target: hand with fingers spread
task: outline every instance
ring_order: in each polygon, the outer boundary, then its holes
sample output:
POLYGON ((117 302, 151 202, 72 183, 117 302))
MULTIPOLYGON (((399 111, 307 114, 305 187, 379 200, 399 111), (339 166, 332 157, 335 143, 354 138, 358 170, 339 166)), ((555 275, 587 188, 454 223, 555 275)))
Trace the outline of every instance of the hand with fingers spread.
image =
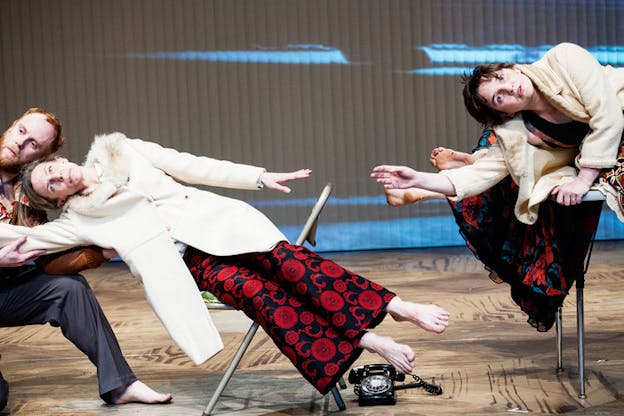
POLYGON ((291 189, 288 187, 281 184, 284 182, 300 179, 304 179, 310 176, 312 171, 309 169, 303 169, 293 172, 280 173, 272 172, 265 172, 261 179, 262 184, 268 188, 286 193, 290 193, 291 189))
MULTIPOLYGON (((374 168, 371 177, 375 178, 377 182, 383 185, 385 189, 397 189, 418 188, 448 196, 452 196, 456 195, 455 187, 447 177, 438 173, 421 172, 405 166, 385 165, 379 165, 374 168)), ((433 193, 427 196, 433 199, 433 193)))
POLYGON ((46 250, 32 250, 20 252, 20 247, 26 242, 26 237, 22 236, 13 241, 12 243, 0 249, 0 267, 15 267, 23 265, 33 260, 46 253, 46 250))
POLYGON ((384 165, 374 167, 371 177, 375 178, 378 183, 382 184, 385 188, 394 189, 402 189, 414 187, 417 187, 416 180, 419 173, 413 169, 404 166, 384 165))

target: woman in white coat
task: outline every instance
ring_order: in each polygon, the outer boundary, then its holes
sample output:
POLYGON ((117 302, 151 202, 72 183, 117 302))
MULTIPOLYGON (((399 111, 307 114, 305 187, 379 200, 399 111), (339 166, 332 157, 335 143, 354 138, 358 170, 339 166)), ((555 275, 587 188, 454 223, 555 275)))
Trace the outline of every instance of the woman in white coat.
POLYGON ((442 332, 448 324, 448 313, 434 305, 421 305, 403 301, 390 291, 323 258, 305 248, 292 245, 264 215, 246 203, 176 182, 255 190, 262 186, 289 192, 281 182, 309 176, 310 170, 289 173, 270 173, 261 168, 195 156, 115 133, 96 137, 83 167, 59 158, 28 166, 23 173, 23 194, 37 208, 64 207, 61 216, 55 221, 31 228, 5 226, 0 229, 0 241, 27 234, 27 249, 42 248, 54 251, 85 244, 114 248, 144 285, 148 300, 172 337, 194 362, 201 363, 223 347, 197 289, 209 290, 224 302, 241 310, 260 325, 309 382, 323 394, 328 392, 364 349, 378 353, 402 372, 409 373, 414 365, 415 354, 410 347, 366 331, 379 323, 388 312, 396 319, 410 321, 429 331, 442 332))

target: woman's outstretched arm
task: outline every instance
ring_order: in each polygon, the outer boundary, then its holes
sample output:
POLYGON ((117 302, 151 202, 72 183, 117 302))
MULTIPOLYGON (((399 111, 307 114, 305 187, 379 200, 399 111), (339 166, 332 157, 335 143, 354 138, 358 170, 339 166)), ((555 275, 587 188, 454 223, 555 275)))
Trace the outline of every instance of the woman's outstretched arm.
POLYGON ((26 237, 26 241, 20 247, 20 251, 39 250, 44 250, 48 253, 56 252, 83 245, 92 244, 78 235, 74 226, 69 221, 57 220, 33 227, 28 227, 6 224, 4 223, 0 224, 0 246, 8 245, 15 240, 21 237, 26 237))
POLYGON ((446 176, 436 173, 420 172, 405 166, 385 165, 375 166, 371 175, 379 183, 388 189, 395 189, 418 188, 425 189, 429 191, 436 192, 449 196, 455 196, 456 192, 453 184, 446 176))
POLYGON ((270 189, 277 190, 282 192, 289 193, 291 189, 281 184, 292 180, 308 178, 312 172, 308 169, 282 173, 268 172, 261 167, 231 162, 226 160, 219 160, 203 156, 199 156, 169 148, 162 147, 158 144, 138 139, 128 139, 120 133, 119 137, 144 157, 149 160, 152 165, 178 180, 195 185, 206 185, 249 190, 258 189, 263 185, 270 189))

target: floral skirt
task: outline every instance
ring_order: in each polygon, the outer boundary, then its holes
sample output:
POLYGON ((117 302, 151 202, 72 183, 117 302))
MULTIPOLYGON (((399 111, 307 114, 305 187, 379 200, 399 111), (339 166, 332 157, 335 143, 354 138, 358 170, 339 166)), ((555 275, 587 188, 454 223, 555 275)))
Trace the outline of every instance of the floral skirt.
POLYGON ((615 211, 620 221, 624 221, 624 138, 620 145, 617 162, 613 169, 603 171, 599 179, 601 189, 607 196, 607 203, 611 209, 615 211))
POLYGON ((386 315, 385 308, 395 294, 381 286, 349 271, 302 246, 295 246, 286 242, 280 242, 272 251, 231 256, 213 256, 188 246, 184 259, 200 290, 210 291, 223 302, 243 312, 262 327, 280 350, 321 394, 327 394, 363 351, 358 345, 366 330, 379 324, 386 315))
MULTIPOLYGON (((584 260, 598 223, 603 202, 590 202, 568 207, 549 201, 541 203, 537 223, 529 225, 519 222, 514 215, 514 208, 518 193, 517 185, 508 177, 484 193, 455 202, 450 202, 460 232, 470 249, 484 264, 489 271, 493 280, 498 283, 505 282, 510 285, 512 298, 528 316, 528 322, 539 331, 548 331, 554 323, 557 309, 561 304, 574 282, 583 278, 584 260)), ((490 146, 496 139, 491 130, 486 130, 475 150, 490 146)), ((609 174, 614 175, 614 170, 603 173, 603 177, 609 174)), ((621 153, 619 170, 624 157, 621 153)), ((622 174, 620 169, 620 188, 622 174)))

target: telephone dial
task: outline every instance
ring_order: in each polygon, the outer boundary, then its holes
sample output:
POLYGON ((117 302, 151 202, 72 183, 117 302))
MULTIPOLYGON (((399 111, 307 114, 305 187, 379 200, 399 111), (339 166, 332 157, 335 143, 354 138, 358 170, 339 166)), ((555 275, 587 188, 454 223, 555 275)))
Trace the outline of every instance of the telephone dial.
POLYGON ((383 364, 372 364, 354 368, 350 371, 348 379, 351 384, 354 384, 354 392, 359 398, 359 406, 386 404, 396 404, 394 381, 405 381, 405 375, 397 372, 394 366, 383 364))
POLYGON ((440 386, 426 382, 416 375, 411 375, 416 382, 395 386, 394 381, 404 382, 405 378, 405 374, 399 373, 394 366, 386 364, 371 364, 353 368, 350 372, 348 378, 349 383, 354 384, 354 392, 358 397, 359 406, 384 405, 392 405, 396 404, 396 398, 395 391, 402 389, 421 387, 431 394, 437 395, 442 394, 442 389, 440 386))

